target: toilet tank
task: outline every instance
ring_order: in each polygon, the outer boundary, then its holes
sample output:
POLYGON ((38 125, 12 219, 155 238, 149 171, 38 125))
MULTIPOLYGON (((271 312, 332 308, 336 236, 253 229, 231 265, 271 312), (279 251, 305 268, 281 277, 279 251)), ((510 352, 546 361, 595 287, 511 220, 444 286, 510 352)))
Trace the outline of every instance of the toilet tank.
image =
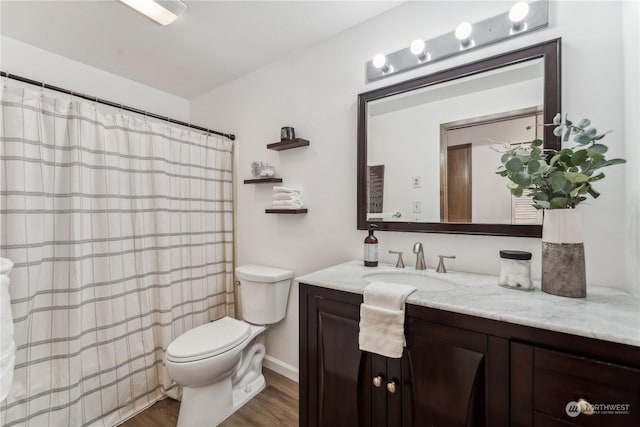
POLYGON ((292 271, 257 265, 245 265, 236 268, 236 273, 241 301, 242 318, 250 323, 258 325, 265 325, 277 323, 285 317, 291 281, 293 276, 292 271))

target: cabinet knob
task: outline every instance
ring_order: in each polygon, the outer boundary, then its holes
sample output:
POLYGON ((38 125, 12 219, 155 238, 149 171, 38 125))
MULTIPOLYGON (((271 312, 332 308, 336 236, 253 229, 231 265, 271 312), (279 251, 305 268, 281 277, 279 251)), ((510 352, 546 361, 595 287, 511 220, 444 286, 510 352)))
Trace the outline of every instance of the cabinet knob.
POLYGON ((589 415, 593 415, 594 413, 594 406, 587 401, 587 400, 580 398, 578 401, 578 405, 580 409, 580 414, 589 415))
POLYGON ((381 375, 379 375, 373 378, 373 385, 378 388, 381 387, 383 379, 381 375))
POLYGON ((395 393, 397 388, 397 385, 395 380, 390 381, 392 382, 387 383, 387 388, 388 392, 393 393, 395 393))

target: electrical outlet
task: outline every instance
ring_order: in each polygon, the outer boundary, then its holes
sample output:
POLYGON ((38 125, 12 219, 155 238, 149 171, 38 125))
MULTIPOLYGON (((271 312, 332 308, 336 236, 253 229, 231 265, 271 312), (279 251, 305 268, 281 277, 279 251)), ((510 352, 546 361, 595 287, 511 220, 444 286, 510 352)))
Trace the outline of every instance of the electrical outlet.
POLYGON ((415 188, 421 188, 421 177, 419 176, 415 176, 413 177, 412 178, 412 187, 415 188))
POLYGON ((421 213, 421 202, 419 201, 413 201, 412 204, 412 212, 415 213, 421 213))

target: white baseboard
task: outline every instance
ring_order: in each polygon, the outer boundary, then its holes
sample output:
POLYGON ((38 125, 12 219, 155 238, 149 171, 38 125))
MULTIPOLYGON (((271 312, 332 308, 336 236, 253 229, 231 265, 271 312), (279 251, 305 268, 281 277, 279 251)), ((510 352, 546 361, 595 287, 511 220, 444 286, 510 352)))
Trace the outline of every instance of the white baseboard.
POLYGON ((292 380, 299 383, 299 370, 295 367, 272 357, 268 355, 265 355, 263 363, 263 366, 292 380))

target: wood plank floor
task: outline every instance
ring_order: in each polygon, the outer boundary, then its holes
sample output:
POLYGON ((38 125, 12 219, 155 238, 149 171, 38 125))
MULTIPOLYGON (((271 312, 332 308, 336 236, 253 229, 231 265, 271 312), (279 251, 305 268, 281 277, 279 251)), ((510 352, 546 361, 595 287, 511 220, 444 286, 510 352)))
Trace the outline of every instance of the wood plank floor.
MULTIPOLYGON (((264 390, 222 423, 219 427, 245 427, 249 426, 264 427, 293 427, 298 426, 298 383, 267 369, 262 369, 267 383, 264 390)), ((158 402, 151 407, 121 425, 123 427, 176 427, 180 402, 168 398, 158 402)))

